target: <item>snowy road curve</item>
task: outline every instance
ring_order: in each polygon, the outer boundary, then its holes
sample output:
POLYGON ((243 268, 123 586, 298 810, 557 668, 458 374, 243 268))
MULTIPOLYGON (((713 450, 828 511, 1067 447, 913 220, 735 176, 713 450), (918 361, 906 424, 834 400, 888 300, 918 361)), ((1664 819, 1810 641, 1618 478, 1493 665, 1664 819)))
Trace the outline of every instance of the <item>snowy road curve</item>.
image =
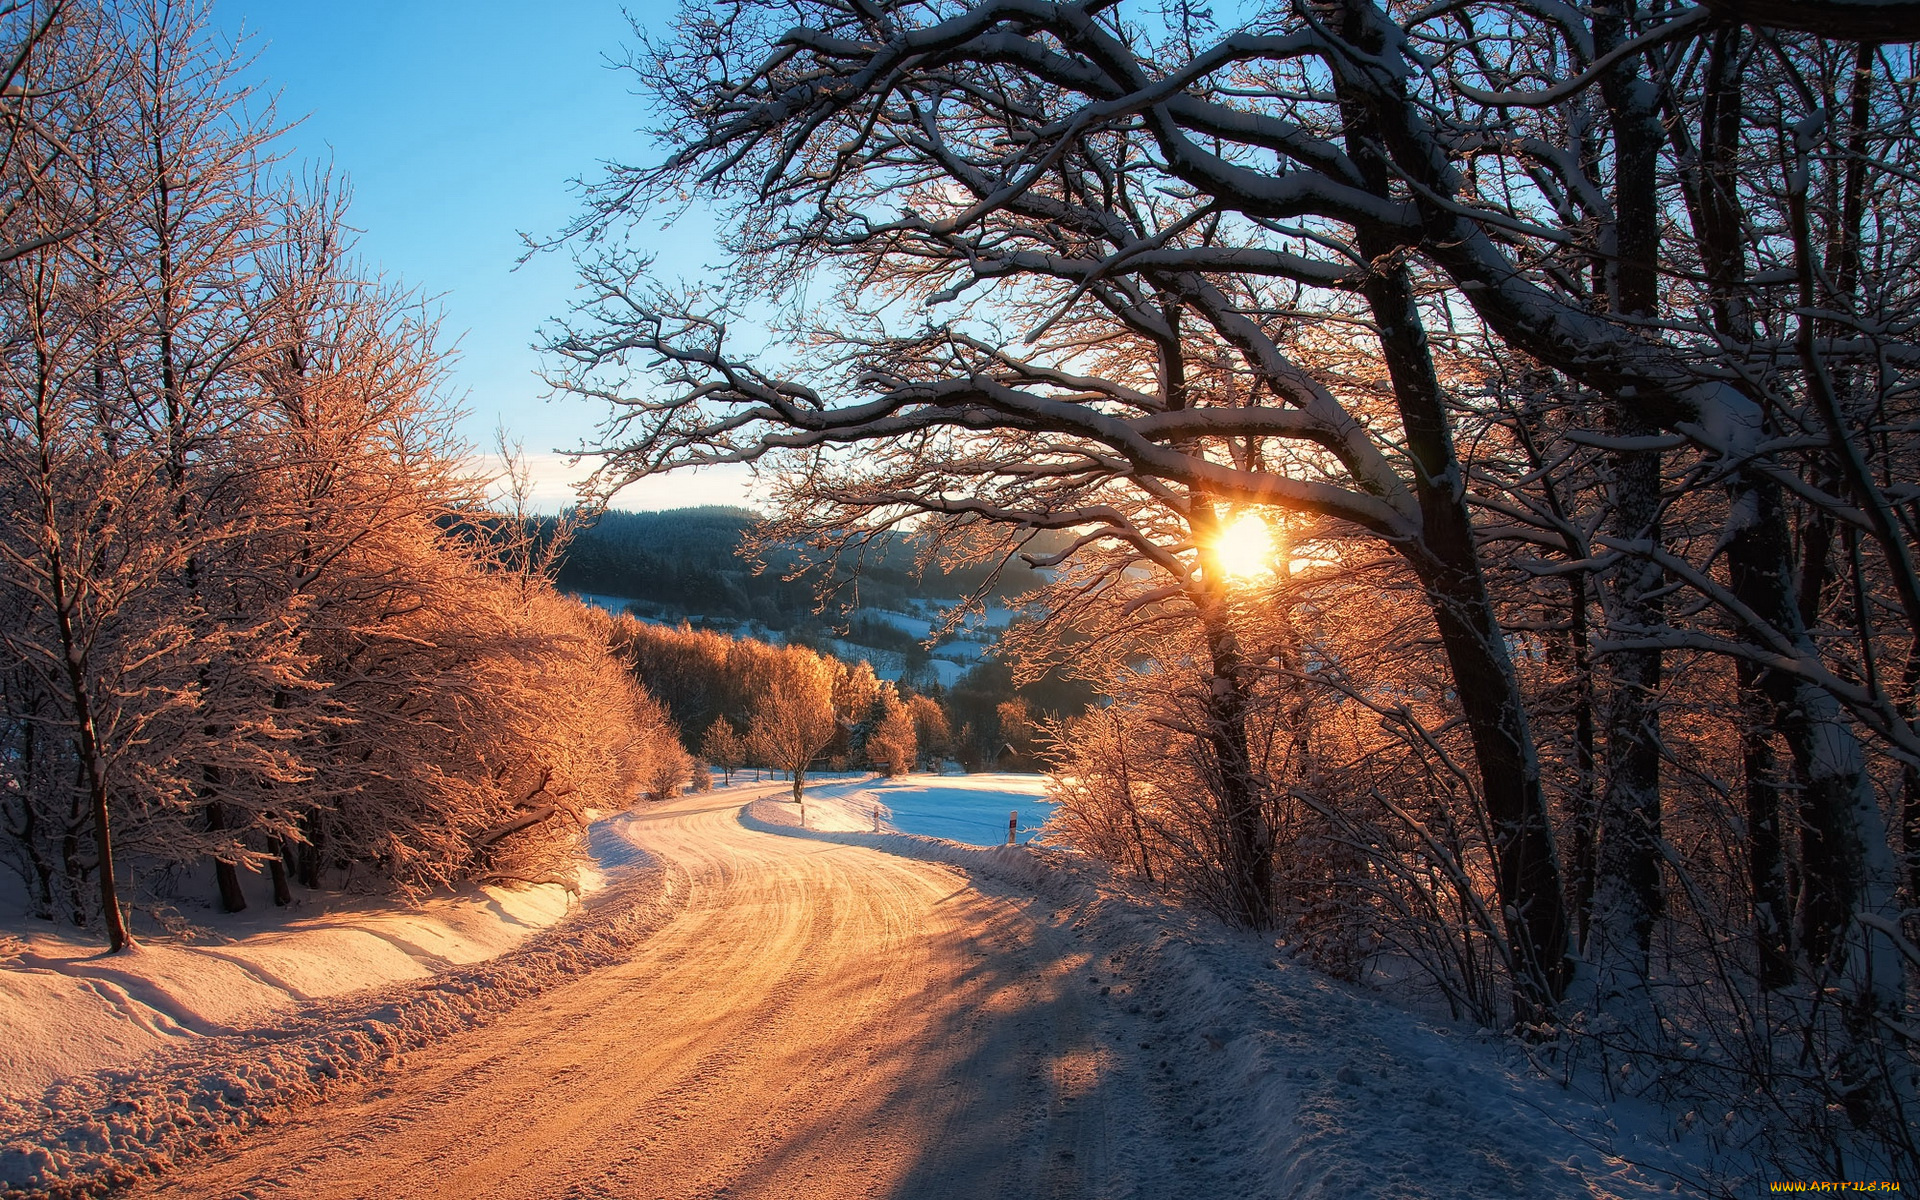
POLYGON ((626 828, 631 839, 669 865, 679 914, 624 962, 548 992, 505 1017, 416 1054, 371 1091, 309 1109, 159 1179, 140 1194, 178 1196, 463 1198, 468 1197, 927 1197, 1165 1197, 1218 1195, 1216 1180, 1181 1149, 1187 1115, 1155 1107, 1156 1088, 1137 1086, 1109 1005, 1089 985, 1087 951, 1042 918, 1032 897, 971 879, 961 870, 858 847, 750 831, 737 821, 740 799, 703 795, 644 810, 626 828))

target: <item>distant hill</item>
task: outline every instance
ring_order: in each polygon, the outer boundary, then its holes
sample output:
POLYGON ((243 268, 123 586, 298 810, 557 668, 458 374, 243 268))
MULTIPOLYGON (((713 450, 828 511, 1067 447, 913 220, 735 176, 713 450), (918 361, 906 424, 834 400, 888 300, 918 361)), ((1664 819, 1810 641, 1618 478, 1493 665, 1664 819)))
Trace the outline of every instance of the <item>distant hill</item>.
MULTIPOLYGON (((1008 666, 983 658, 1013 614, 1009 602, 1040 583, 1041 575, 1019 561, 1009 564, 989 592, 989 621, 946 639, 930 651, 922 643, 941 611, 978 589, 992 573, 985 565, 915 576, 913 543, 904 535, 877 542, 855 578, 841 569, 836 604, 819 613, 813 581, 785 579, 802 561, 796 550, 774 556, 762 571, 737 555, 744 538, 761 517, 751 510, 729 507, 701 507, 650 513, 611 511, 578 535, 560 564, 556 584, 604 607, 630 610, 647 619, 709 627, 807 645, 850 661, 868 660, 882 677, 951 696, 958 717, 986 729, 998 703, 1020 695, 1039 712, 1078 712, 1093 700, 1087 686, 1052 674, 1034 684, 1015 688, 1008 666)), ((1035 549, 1064 545, 1068 534, 1046 534, 1035 549)))
MULTIPOLYGON (((915 578, 913 545, 905 535, 882 540, 862 565, 857 579, 839 570, 838 609, 818 614, 813 582, 785 579, 802 560, 796 551, 773 556, 763 571, 737 556, 744 537, 760 516, 749 510, 730 507, 702 507, 649 513, 610 511, 577 537, 560 566, 556 583, 568 591, 627 599, 648 615, 757 623, 773 631, 838 632, 851 619, 872 626, 852 612, 854 606, 923 616, 926 602, 953 603, 982 585, 991 573, 985 565, 950 571, 929 570, 924 578, 915 578)), ((989 594, 1002 603, 1036 586, 1041 577, 1022 562, 1010 563, 989 594)))

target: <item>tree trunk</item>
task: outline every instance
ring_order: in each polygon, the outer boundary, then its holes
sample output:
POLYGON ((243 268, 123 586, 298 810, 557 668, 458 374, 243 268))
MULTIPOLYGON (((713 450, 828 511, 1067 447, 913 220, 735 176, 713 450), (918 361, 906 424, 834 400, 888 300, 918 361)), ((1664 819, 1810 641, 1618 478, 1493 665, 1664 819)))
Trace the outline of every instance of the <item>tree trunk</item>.
MULTIPOLYGON (((50 543, 48 580, 57 630, 65 662, 68 697, 76 727, 80 763, 87 795, 98 859, 96 867, 102 918, 108 938, 109 952, 118 953, 133 944, 119 906, 113 854, 108 768, 103 749, 99 744, 94 701, 83 643, 75 626, 67 586, 66 568, 57 533, 59 527, 51 490, 43 493, 45 529, 50 543)), ((56 475, 46 457, 47 440, 42 436, 42 478, 51 481, 56 475)))
POLYGON ((1781 790, 1773 727, 1777 713, 1766 695, 1765 669, 1743 660, 1737 664, 1736 680, 1741 700, 1744 790, 1748 851, 1748 876, 1752 899, 1759 983, 1763 990, 1774 991, 1790 985, 1793 976, 1790 939, 1792 906, 1788 891, 1781 822, 1781 790))
MULTIPOLYGON (((1402 269, 1370 275, 1366 289, 1380 332, 1415 470, 1414 491, 1420 505, 1424 537, 1411 553, 1433 612, 1473 744, 1486 808, 1493 829, 1497 887, 1515 971, 1516 1017, 1522 1023, 1545 1021, 1564 994, 1572 973, 1565 894, 1526 706, 1476 557, 1463 480, 1441 394, 1410 285, 1402 269)), ((1363 235, 1362 252, 1380 260, 1363 235)))
MULTIPOLYGON (((215 874, 222 910, 231 914, 246 910, 247 903, 237 870, 236 864, 215 852, 215 874)), ((223 807, 217 800, 207 804, 207 820, 209 832, 219 832, 225 829, 225 816, 223 807)))
MULTIPOLYGON (((1405 439, 1423 531, 1418 544, 1400 547, 1420 578, 1439 631, 1472 742, 1493 838, 1497 888, 1514 976, 1516 1022, 1525 1024, 1549 1021, 1573 974, 1565 893, 1526 706, 1481 572, 1449 417, 1410 279, 1399 259, 1405 248, 1372 227, 1360 226, 1355 237, 1363 258, 1374 265, 1363 285, 1390 377, 1405 439)), ((1394 196, 1397 175, 1384 158, 1379 123, 1359 87, 1338 75, 1346 147, 1371 191, 1383 197, 1394 196)), ((1342 34, 1362 50, 1380 52, 1379 35, 1351 5, 1344 9, 1342 34)))
POLYGON ((1486 809, 1493 829, 1497 890, 1515 973, 1516 1017, 1522 1023, 1549 1020, 1552 1008, 1563 998, 1573 970, 1562 882, 1529 724, 1501 633, 1494 621, 1480 574, 1430 562, 1423 576, 1473 746, 1486 809))
MULTIPOLYGON (((1659 648, 1613 650, 1607 657, 1612 688, 1607 711, 1607 779, 1599 804, 1595 888, 1586 957, 1596 970, 1599 1003, 1606 1008, 1631 995, 1634 1019, 1651 1018, 1644 1012, 1653 927, 1662 907, 1659 701, 1664 663, 1659 648)), ((1665 133, 1657 118, 1657 92, 1640 76, 1638 59, 1629 57, 1602 75, 1600 88, 1612 117, 1615 167, 1614 255, 1608 273, 1610 310, 1627 317, 1654 317, 1659 303, 1658 257, 1660 233, 1656 171, 1665 133)), ((1612 453, 1612 531, 1618 539, 1659 547, 1662 455, 1656 450, 1626 449, 1612 453)), ((1664 622, 1661 568, 1647 557, 1628 554, 1608 573, 1612 621, 1628 637, 1660 629, 1664 622)), ((1593 19, 1596 50, 1602 54, 1630 38, 1629 7, 1616 0, 1598 6, 1593 19)), ((1660 432, 1624 404, 1615 404, 1614 429, 1626 439, 1645 437, 1660 432)))
MULTIPOLYGON (((1902 763, 1902 847, 1904 859, 1906 892, 1903 905, 1904 910, 1920 913, 1920 768, 1912 763, 1902 763)), ((1920 692, 1920 639, 1910 646, 1903 678, 1903 694, 1902 715, 1911 725, 1920 713, 1920 704, 1915 701, 1920 692)), ((1916 915, 1915 922, 1920 925, 1920 915, 1916 915)))
MULTIPOLYGON (((1704 74, 1699 136, 1700 175, 1695 206, 1715 328, 1736 341, 1751 341, 1754 335, 1748 290, 1747 240, 1740 194, 1738 150, 1743 119, 1744 30, 1730 25, 1714 32, 1704 74)), ((1736 681, 1741 693, 1743 766, 1748 842, 1748 865, 1760 986, 1767 991, 1787 987, 1793 976, 1791 937, 1793 907, 1788 882, 1781 812, 1780 770, 1774 740, 1778 711, 1770 671, 1744 659, 1736 665, 1736 681)), ((1768 586, 1751 572, 1790 569, 1790 558, 1776 492, 1763 495, 1735 486, 1733 502, 1755 505, 1747 521, 1735 532, 1729 558, 1747 565, 1734 575, 1736 593, 1748 593, 1768 586)))
MULTIPOLYGON (((50 921, 55 915, 53 882, 54 870, 40 843, 37 814, 29 796, 22 796, 23 807, 21 828, 10 831, 24 848, 29 856, 33 877, 31 881, 34 915, 50 921)), ((21 773, 30 780, 33 773, 30 768, 21 773)))
POLYGON ((287 862, 287 856, 284 842, 277 839, 269 863, 274 905, 278 907, 287 907, 292 901, 287 862))
POLYGON ((1124 724, 1116 719, 1115 724, 1116 754, 1120 787, 1142 875, 1149 888, 1156 887, 1150 860, 1147 843, 1131 781, 1131 770, 1126 747, 1124 724))
MULTIPOLYGON (((1208 654, 1208 670, 1202 679, 1207 749, 1217 776, 1215 782, 1221 824, 1226 915, 1233 921, 1251 929, 1268 929, 1275 923, 1275 894, 1273 874, 1274 835, 1264 811, 1263 790, 1253 771, 1246 726, 1248 703, 1244 681, 1245 665, 1230 606, 1231 586, 1215 551, 1221 531, 1218 509, 1210 496, 1197 490, 1189 495, 1188 528, 1200 550, 1197 586, 1193 593, 1208 654)), ((1171 408, 1184 406, 1184 365, 1176 346, 1165 357, 1171 408)))
POLYGON ((303 886, 311 890, 319 889, 323 862, 320 842, 324 835, 314 822, 309 820, 305 840, 298 846, 299 870, 298 874, 303 886))
POLYGON ((62 865, 66 889, 66 899, 74 925, 84 927, 87 922, 87 907, 84 894, 85 870, 80 861, 79 830, 90 818, 84 803, 77 805, 82 811, 79 819, 70 820, 61 840, 62 865))
MULTIPOLYGON (((1565 895, 1527 710, 1478 562, 1464 485, 1443 398, 1412 289, 1403 268, 1371 273, 1365 288, 1383 346, 1414 469, 1414 492, 1420 508, 1424 537, 1410 553, 1433 611, 1475 752, 1485 805, 1493 828, 1497 887, 1515 972, 1517 1021, 1543 1022, 1563 996, 1573 973, 1565 895)), ((1362 233, 1362 253, 1379 263, 1393 251, 1362 233)))
MULTIPOLYGON (((1595 971, 1596 1000, 1600 1007, 1654 1028, 1646 986, 1651 975, 1652 930, 1665 905, 1662 878, 1660 706, 1664 671, 1663 653, 1657 648, 1615 650, 1606 655, 1610 688, 1606 710, 1606 779, 1598 802, 1594 888, 1584 955, 1595 971)), ((1661 455, 1653 451, 1626 451, 1613 454, 1614 500, 1611 525, 1617 538, 1658 547, 1660 537, 1661 455)), ((1612 625, 1625 638, 1658 631, 1664 623, 1663 570, 1650 558, 1628 554, 1617 562, 1608 580, 1612 625)), ((1624 411, 1617 414, 1616 430, 1628 438, 1656 432, 1624 411)))
MULTIPOLYGON (((1858 741, 1834 698, 1818 686, 1780 671, 1763 671, 1759 683, 1800 777, 1801 889, 1797 926, 1800 967, 1815 986, 1834 987, 1841 997, 1838 1069, 1846 1110, 1857 1125, 1868 1125, 1892 1112, 1886 1073, 1881 1067, 1883 1024, 1900 1012, 1904 983, 1899 952, 1857 918, 1864 914, 1886 919, 1895 912, 1896 873, 1889 836, 1858 741)), ((1728 542, 1729 573, 1738 598, 1810 661, 1818 659, 1794 590, 1784 504, 1778 484, 1749 471, 1735 482, 1734 532, 1728 542)))
POLYGON ((81 664, 70 659, 69 672, 79 733, 80 750, 98 860, 95 867, 102 916, 111 952, 117 953, 133 944, 118 903, 113 854, 110 796, 102 753, 97 741, 91 697, 81 664))
POLYGON ((1596 736, 1593 669, 1588 611, 1587 571, 1569 572, 1570 604, 1569 638, 1572 652, 1575 730, 1575 779, 1570 826, 1573 858, 1572 881, 1577 944, 1584 945, 1588 937, 1597 868, 1596 736))
POLYGON ((1264 811, 1262 790, 1252 768, 1246 729, 1247 697, 1240 681, 1241 655, 1232 630, 1211 623, 1206 632, 1213 670, 1206 682, 1204 705, 1208 721, 1208 742, 1219 773, 1220 796, 1227 837, 1226 881, 1231 919, 1251 929, 1270 929, 1276 921, 1273 870, 1274 835, 1264 811))
MULTIPOLYGON (((1611 686, 1607 715, 1607 778, 1599 802, 1595 883, 1586 957, 1596 970, 1599 1004, 1609 1008, 1613 999, 1644 995, 1650 973, 1652 932, 1663 903, 1661 869, 1661 772, 1660 695, 1664 666, 1659 649, 1616 650, 1607 656, 1611 686)), ((1660 454, 1636 451, 1615 455, 1615 532, 1625 539, 1656 542, 1659 536, 1660 454)), ((1660 628, 1665 618, 1659 594, 1664 572, 1647 558, 1627 556, 1617 563, 1609 583, 1613 602, 1612 619, 1626 637, 1660 628)), ((1652 432, 1635 422, 1622 421, 1620 431, 1629 437, 1652 432)))

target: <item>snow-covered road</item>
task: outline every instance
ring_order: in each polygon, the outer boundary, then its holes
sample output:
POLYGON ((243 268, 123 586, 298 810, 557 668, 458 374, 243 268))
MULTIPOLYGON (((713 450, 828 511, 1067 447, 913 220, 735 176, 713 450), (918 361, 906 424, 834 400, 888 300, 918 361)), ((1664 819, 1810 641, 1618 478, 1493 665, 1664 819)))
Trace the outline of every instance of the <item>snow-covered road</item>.
POLYGON ((623 829, 668 868, 678 914, 627 960, 550 991, 500 1019, 413 1054, 369 1092, 313 1107, 156 1180, 141 1194, 204 1197, 730 1197, 1212 1197, 1236 1190, 1193 1150, 1192 1111, 1148 1078, 1147 1047, 1134 1051, 1134 1017, 1102 992, 1090 950, 1056 922, 1046 901, 945 865, 741 827, 739 790, 644 809, 623 829))

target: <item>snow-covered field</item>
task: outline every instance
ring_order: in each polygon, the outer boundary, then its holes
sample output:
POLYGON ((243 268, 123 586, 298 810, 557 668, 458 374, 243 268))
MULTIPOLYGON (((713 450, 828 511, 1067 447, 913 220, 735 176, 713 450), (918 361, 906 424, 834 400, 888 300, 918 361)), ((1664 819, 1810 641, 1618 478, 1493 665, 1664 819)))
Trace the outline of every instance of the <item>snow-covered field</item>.
POLYGON ((934 679, 941 687, 950 688, 956 685, 967 673, 971 668, 967 665, 947 658, 935 656, 928 660, 928 667, 932 673, 934 679))
POLYGON ((915 774, 892 778, 869 778, 808 788, 809 827, 830 830, 873 830, 877 823, 879 830, 938 837, 973 846, 994 846, 1006 843, 1010 814, 1018 812, 1018 841, 1030 841, 1057 806, 1046 799, 1045 775, 1011 773, 984 773, 960 776, 915 774))
POLYGON ((851 619, 857 620, 863 617, 890 626, 915 638, 924 639, 929 636, 932 628, 932 621, 926 618, 913 616, 884 609, 862 607, 851 613, 851 619))

